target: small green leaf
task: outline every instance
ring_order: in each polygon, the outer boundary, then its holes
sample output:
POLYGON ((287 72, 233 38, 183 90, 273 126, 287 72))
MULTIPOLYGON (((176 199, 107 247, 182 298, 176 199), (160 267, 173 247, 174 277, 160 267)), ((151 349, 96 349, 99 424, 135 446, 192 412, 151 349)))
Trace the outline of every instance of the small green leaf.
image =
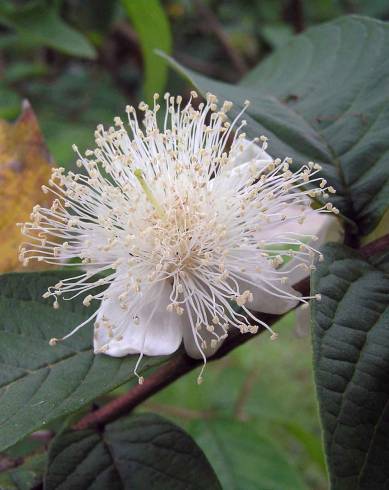
POLYGON ((47 66, 42 63, 37 62, 33 62, 29 63, 24 60, 20 62, 16 61, 13 63, 8 64, 7 68, 4 74, 4 81, 9 84, 14 84, 20 82, 24 80, 32 80, 33 78, 37 78, 46 76, 48 72, 47 66))
POLYGON ((32 2, 22 7, 16 8, 6 4, 0 5, 0 23, 4 24, 16 30, 18 34, 18 42, 28 46, 46 46, 62 52, 69 55, 92 59, 96 57, 96 51, 90 42, 80 33, 64 22, 58 14, 56 2, 49 4, 43 1, 32 2))
MULTIPOLYGON (((88 317, 94 311, 83 307, 81 300, 63 301, 59 310, 54 310, 48 300, 42 299, 42 294, 48 286, 53 285, 66 276, 62 271, 43 273, 7 274, 0 277, 0 423, 0 451, 11 446, 28 434, 58 418, 76 411, 100 396, 133 378, 133 372, 138 356, 128 356, 124 358, 114 358, 104 355, 94 355, 91 343, 93 325, 87 325, 66 341, 54 347, 49 347, 48 340, 53 337, 61 337, 88 317)), ((153 357, 144 359, 143 369, 161 364, 163 357, 153 357)))
POLYGON ((339 245, 328 245, 323 250, 325 261, 319 264, 317 272, 313 275, 313 291, 321 294, 322 300, 313 304, 313 332, 314 360, 317 390, 324 433, 324 440, 332 490, 365 490, 386 488, 389 477, 389 319, 389 257, 365 259, 349 248, 339 245))
POLYGON ((141 414, 118 420, 106 426, 103 431, 96 432, 92 430, 78 431, 67 431, 57 436, 50 447, 48 469, 45 481, 45 490, 71 490, 91 488, 95 490, 104 490, 108 488, 118 490, 136 489, 165 490, 222 490, 214 472, 202 452, 189 435, 172 423, 154 414, 141 414))
POLYGON ((2 81, 0 81, 0 119, 14 119, 20 112, 21 99, 17 93, 12 90, 2 81))
POLYGON ((159 1, 160 0, 122 0, 123 7, 134 26, 139 38, 144 60, 144 85, 143 89, 146 100, 150 102, 155 92, 163 92, 167 79, 167 67, 165 62, 155 54, 154 50, 158 48, 169 54, 171 51, 172 42, 169 21, 159 1))
POLYGON ((226 420, 196 421, 191 427, 191 432, 211 463, 222 485, 223 490, 307 490, 298 474, 289 463, 281 451, 270 441, 256 433, 250 423, 243 423, 225 419, 226 420))
POLYGON ((276 157, 288 156, 294 158, 298 165, 313 160, 321 163, 323 167, 322 174, 338 192, 332 201, 346 217, 356 223, 359 233, 366 234, 372 231, 388 207, 389 189, 389 99, 388 94, 389 66, 387 54, 389 47, 389 24, 368 18, 349 16, 309 29, 283 46, 253 70, 236 86, 208 79, 169 60, 171 66, 190 80, 203 94, 209 91, 217 95, 221 101, 228 99, 235 103, 236 109, 232 114, 236 114, 247 98, 251 103, 244 116, 248 123, 245 131, 251 138, 263 134, 270 138, 269 152, 276 157))

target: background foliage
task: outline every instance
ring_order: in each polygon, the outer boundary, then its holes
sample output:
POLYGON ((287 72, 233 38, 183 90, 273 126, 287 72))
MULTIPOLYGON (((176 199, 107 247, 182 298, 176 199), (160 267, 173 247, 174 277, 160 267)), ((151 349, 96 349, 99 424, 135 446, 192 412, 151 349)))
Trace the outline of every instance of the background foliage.
MULTIPOLYGON (((93 145, 93 131, 97 123, 110 124, 114 116, 122 113, 127 102, 136 104, 141 96, 148 100, 155 90, 186 93, 192 88, 187 76, 203 91, 211 90, 238 102, 247 98, 255 101, 252 117, 256 130, 269 135, 278 149, 304 159, 329 160, 325 170, 330 179, 337 160, 316 136, 318 125, 332 145, 337 134, 340 154, 345 141, 351 148, 362 144, 357 167, 350 167, 347 159, 355 163, 355 155, 345 153, 341 162, 352 185, 340 181, 340 204, 355 242, 369 240, 361 235, 379 235, 386 223, 376 226, 387 207, 387 198, 371 201, 369 196, 380 191, 388 161, 380 159, 388 149, 379 143, 376 173, 361 186, 354 183, 366 158, 364 141, 354 126, 365 127, 364 112, 376 121, 384 116, 381 140, 385 130, 387 71, 384 49, 379 55, 372 47, 383 41, 373 26, 369 34, 344 29, 344 38, 356 46, 370 46, 355 55, 354 63, 346 55, 337 62, 342 69, 349 63, 348 78, 343 70, 334 81, 323 62, 324 51, 313 56, 321 67, 302 67, 312 48, 303 41, 297 47, 289 42, 294 34, 344 14, 363 14, 386 20, 389 16, 387 1, 295 0, 165 1, 95 0, 4 0, 0 6, 0 117, 10 121, 19 116, 22 99, 27 98, 34 106, 51 158, 36 127, 31 133, 40 159, 46 164, 51 160, 70 169, 73 164, 72 142, 84 149, 93 145), (350 96, 358 99, 352 122, 329 130, 336 112, 346 108, 350 96), (162 50, 193 72, 168 70, 166 61, 154 53, 155 47, 162 50), (314 90, 321 83, 329 88, 327 100, 316 100, 314 90), (277 48, 284 50, 249 75, 244 76, 277 48), (282 77, 272 79, 273 65, 282 68, 282 77), (294 113, 302 112, 312 125, 305 124, 294 113), (284 112, 276 114, 273 104, 276 99, 284 112), (283 128, 269 113, 288 122, 283 128), (325 105, 325 118, 311 122, 322 113, 325 105), (232 88, 223 85, 244 80, 232 88), (367 87, 372 71, 377 75, 367 87), (261 92, 270 92, 269 101, 261 92)), ((206 381, 199 389, 191 373, 148 400, 134 417, 146 417, 143 424, 152 424, 143 411, 155 411, 171 421, 159 421, 156 427, 173 422, 186 429, 207 456, 214 470, 200 457, 198 473, 203 474, 205 488, 242 489, 326 489, 328 484, 315 398, 309 334, 291 312, 277 327, 281 334, 279 341, 271 344, 266 336, 255 339, 207 369, 206 381)), ((38 300, 43 281, 54 282, 48 272, 37 281, 35 276, 23 276, 23 288, 16 287, 16 276, 3 276, 1 286, 0 361, 5 368, 0 372, 0 450, 5 451, 0 459, 0 489, 40 488, 45 463, 42 453, 55 430, 57 436, 50 450, 46 488, 61 487, 61 456, 84 460, 84 474, 97 472, 95 464, 105 467, 108 453, 96 434, 79 433, 72 452, 66 448, 73 436, 62 427, 69 412, 88 409, 95 398, 98 404, 126 391, 132 383, 128 378, 133 360, 94 360, 86 338, 51 351, 45 341, 52 336, 52 309, 38 300), (28 339, 29 353, 20 357, 25 345, 11 337, 16 330, 28 339), (26 439, 25 435, 42 427, 46 430, 26 439), (90 446, 97 452, 90 461, 90 446)), ((332 472, 333 489, 368 488, 371 454, 358 454, 350 460, 351 472, 332 472)), ((328 398, 322 409, 327 452, 334 468, 345 446, 331 452, 348 426, 359 423, 358 414, 348 421, 349 410, 343 406, 343 422, 333 436, 333 401, 328 398)), ((329 250, 330 261, 346 268, 340 275, 348 275, 357 261, 362 268, 364 282, 385 270, 385 262, 371 264, 346 249, 329 250)), ((5 124, 7 138, 0 139, 0 177, 6 165, 15 160, 10 127, 5 124)), ((65 319, 84 313, 73 304, 57 318, 56 332, 66 328, 65 319)), ((366 397, 380 390, 387 394, 387 378, 380 378, 369 386, 366 397)), ((320 365, 315 374, 321 395, 325 391, 327 366, 320 365)), ((334 51, 337 40, 332 28, 324 27, 328 41, 325 46, 328 56, 334 51)), ((115 426, 105 428, 116 452, 122 450, 115 426)), ((378 401, 367 422, 373 426, 383 411, 378 401)), ((316 361, 323 349, 319 330, 314 340, 316 361)), ((181 442, 190 454, 201 454, 192 441, 181 442)), ((326 262, 316 278, 318 289, 328 272, 326 262)), ((131 418, 119 422, 119 431, 131 431, 131 418)), ((332 300, 328 298, 317 313, 322 320, 332 300)), ((358 350, 362 327, 353 323, 358 350)), ((365 308, 371 308, 379 291, 372 291, 365 308)), ((367 349, 359 363, 376 355, 367 349)), ((368 426, 354 440, 369 437, 368 426)), ((379 322, 369 334, 373 338, 382 327, 379 322)), ((15 171, 12 175, 22 184, 24 176, 15 171)), ((164 483, 170 488, 181 488, 179 482, 164 483)), ((131 455, 143 458, 134 444, 131 455)), ((121 489, 121 470, 114 480, 121 489)), ((14 268, 3 261, 2 271, 14 268)), ((378 373, 388 369, 386 365, 378 365, 378 373)), ((351 400, 360 393, 348 390, 351 400)), ((314 46, 318 35, 309 34, 314 46)), ((331 327, 342 331, 342 322, 331 327)), ((87 483, 75 480, 81 489, 87 483)), ((357 375, 362 368, 354 362, 357 375)), ((189 474, 187 485, 194 484, 189 474)))

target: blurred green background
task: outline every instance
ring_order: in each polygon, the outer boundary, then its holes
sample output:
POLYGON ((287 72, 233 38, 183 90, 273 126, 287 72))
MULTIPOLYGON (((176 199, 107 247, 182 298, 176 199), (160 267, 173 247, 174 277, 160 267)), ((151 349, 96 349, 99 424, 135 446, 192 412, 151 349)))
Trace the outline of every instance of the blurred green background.
MULTIPOLYGON (((164 62, 154 54, 155 47, 169 52, 181 63, 207 76, 234 83, 274 49, 285 43, 295 34, 313 25, 347 14, 356 13, 384 19, 389 19, 389 3, 385 0, 217 0, 212 1, 188 0, 44 0, 14 1, 0 0, 0 117, 11 120, 19 116, 21 99, 29 99, 39 119, 43 133, 55 162, 69 168, 73 163, 72 143, 76 143, 83 150, 93 145, 93 130, 98 123, 110 125, 114 116, 122 114, 126 104, 149 98, 154 91, 187 92, 191 89, 175 74, 168 72, 164 62)), ((231 355, 207 368, 204 384, 199 387, 195 384, 196 373, 187 376, 148 401, 144 406, 176 420, 194 435, 212 459, 212 444, 203 436, 215 430, 213 444, 217 438, 217 429, 223 433, 223 424, 244 423, 244 427, 255 449, 263 436, 272 440, 298 472, 308 488, 320 490, 327 487, 312 376, 310 339, 307 326, 296 324, 294 314, 290 314, 275 328, 281 334, 277 342, 270 342, 268 335, 263 335, 240 348, 231 355)))

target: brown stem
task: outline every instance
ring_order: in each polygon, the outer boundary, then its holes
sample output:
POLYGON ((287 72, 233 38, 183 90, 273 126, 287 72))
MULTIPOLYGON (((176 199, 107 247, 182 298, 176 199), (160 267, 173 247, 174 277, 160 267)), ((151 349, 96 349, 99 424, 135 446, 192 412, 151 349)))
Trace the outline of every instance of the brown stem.
POLYGON ((228 37, 215 14, 200 0, 195 0, 194 4, 199 14, 208 28, 209 28, 218 40, 223 49, 230 60, 239 77, 242 77, 247 72, 248 68, 245 62, 236 49, 231 44, 228 37))
POLYGON ((22 464, 23 460, 23 458, 18 458, 14 459, 4 454, 0 454, 0 473, 16 467, 22 464))
POLYGON ((256 365, 255 368, 250 371, 247 376, 243 384, 235 405, 234 414, 237 420, 243 421, 247 420, 247 416, 245 412, 245 406, 248 399, 253 389, 258 378, 258 373, 256 365))
POLYGON ((386 235, 375 240, 369 243, 361 248, 360 251, 363 256, 368 257, 377 254, 382 253, 389 250, 389 234, 386 235))
POLYGON ((296 33, 301 33, 304 29, 304 11, 303 4, 302 0, 290 0, 286 5, 283 11, 283 16, 284 20, 292 25, 296 33))
POLYGON ((43 445, 31 454, 29 456, 23 457, 12 458, 6 454, 0 454, 0 473, 4 472, 17 467, 22 466, 27 459, 41 452, 46 445, 50 442, 54 435, 54 432, 47 430, 42 430, 32 433, 29 437, 29 439, 39 441, 46 444, 43 445))
POLYGON ((126 413, 142 402, 153 394, 171 383, 179 377, 192 370, 198 363, 198 361, 190 358, 185 353, 180 353, 172 358, 144 380, 143 384, 138 384, 131 388, 129 392, 122 396, 117 398, 99 409, 87 415, 74 425, 75 429, 80 430, 85 429, 93 425, 102 424, 110 421, 126 413))
MULTIPOLYGON (((105 423, 113 420, 122 415, 126 414, 145 400, 185 374, 193 370, 203 362, 202 360, 195 360, 186 355, 184 352, 180 352, 145 379, 143 384, 132 387, 129 392, 87 415, 74 425, 73 429, 80 430, 105 423)), ((253 337, 253 334, 241 334, 234 330, 225 341, 221 347, 207 362, 211 362, 221 358, 253 337)), ((389 234, 368 244, 360 249, 362 255, 367 256, 387 251, 389 248, 389 234)), ((309 279, 305 278, 293 287, 306 297, 309 293, 309 279)), ((261 319, 270 326, 282 317, 278 315, 261 314, 261 319)), ((265 329, 262 326, 255 335, 262 333, 265 329)))

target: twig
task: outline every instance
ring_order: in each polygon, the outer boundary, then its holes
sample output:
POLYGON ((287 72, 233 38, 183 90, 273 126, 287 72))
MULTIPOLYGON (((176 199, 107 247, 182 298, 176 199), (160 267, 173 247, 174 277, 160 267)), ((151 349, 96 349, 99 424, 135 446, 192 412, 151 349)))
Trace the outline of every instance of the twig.
POLYGON ((218 40, 232 64, 239 77, 242 77, 247 72, 248 68, 245 62, 236 49, 231 44, 218 19, 212 11, 200 0, 194 0, 194 4, 199 14, 208 27, 213 33, 218 40))
POLYGON ((125 37, 130 44, 135 47, 139 50, 139 41, 138 36, 137 34, 129 24, 125 21, 119 21, 113 26, 113 30, 119 33, 124 37, 125 37))
POLYGON ((296 33, 301 33, 304 29, 304 13, 303 2, 300 0, 290 0, 286 5, 283 11, 283 16, 284 20, 292 25, 296 33))
POLYGON ((22 464, 23 460, 22 458, 18 458, 14 459, 4 454, 0 454, 0 473, 16 467, 22 464))
POLYGON ((137 35, 128 23, 124 22, 118 22, 112 26, 110 35, 105 37, 105 41, 99 49, 99 59, 106 69, 119 89, 125 94, 129 102, 135 103, 134 84, 130 83, 121 76, 118 68, 124 63, 128 63, 130 58, 136 66, 141 67, 143 62, 137 35))
POLYGON ((238 395, 235 406, 234 414, 237 419, 243 421, 247 420, 247 416, 245 412, 245 406, 249 396, 258 378, 258 372, 256 367, 250 371, 247 376, 238 395))
MULTIPOLYGON (((42 447, 38 449, 28 456, 26 458, 22 457, 12 458, 6 454, 0 454, 0 473, 4 472, 9 470, 20 466, 30 457, 41 452, 43 448, 43 444, 42 447)), ((29 437, 29 439, 39 441, 46 445, 50 442, 54 435, 54 432, 47 430, 42 430, 32 433, 29 437)))
POLYGON ((29 436, 31 438, 30 439, 46 443, 50 442, 51 440, 54 436, 55 435, 53 431, 47 430, 40 430, 42 431, 37 431, 33 433, 29 436))
MULTIPOLYGON (((106 404, 106 405, 87 415, 74 425, 73 429, 80 430, 105 423, 115 419, 118 417, 127 413, 148 398, 185 374, 191 371, 201 364, 203 360, 195 360, 186 355, 184 352, 180 352, 145 379, 143 384, 134 386, 128 393, 106 404)), ((260 327, 257 334, 241 334, 237 331, 233 331, 214 355, 208 359, 208 363, 224 357, 228 353, 246 342, 254 336, 262 333, 265 329, 260 327)), ((359 250, 362 255, 384 252, 389 249, 389 234, 363 247, 359 250)), ((305 278, 293 287, 304 296, 309 295, 309 278, 305 278)), ((271 325, 277 321, 283 316, 264 314, 260 317, 266 324, 271 325)))
POLYGON ((366 257, 367 257, 384 252, 389 250, 389 234, 375 240, 364 246, 360 249, 361 254, 366 257))
POLYGON ((144 380, 143 384, 136 385, 126 394, 116 399, 97 410, 88 414, 75 424, 74 428, 78 430, 82 430, 94 425, 105 423, 114 419, 121 415, 126 413, 156 392, 168 385, 179 377, 194 369, 199 362, 190 358, 185 353, 180 353, 162 366, 144 380))

